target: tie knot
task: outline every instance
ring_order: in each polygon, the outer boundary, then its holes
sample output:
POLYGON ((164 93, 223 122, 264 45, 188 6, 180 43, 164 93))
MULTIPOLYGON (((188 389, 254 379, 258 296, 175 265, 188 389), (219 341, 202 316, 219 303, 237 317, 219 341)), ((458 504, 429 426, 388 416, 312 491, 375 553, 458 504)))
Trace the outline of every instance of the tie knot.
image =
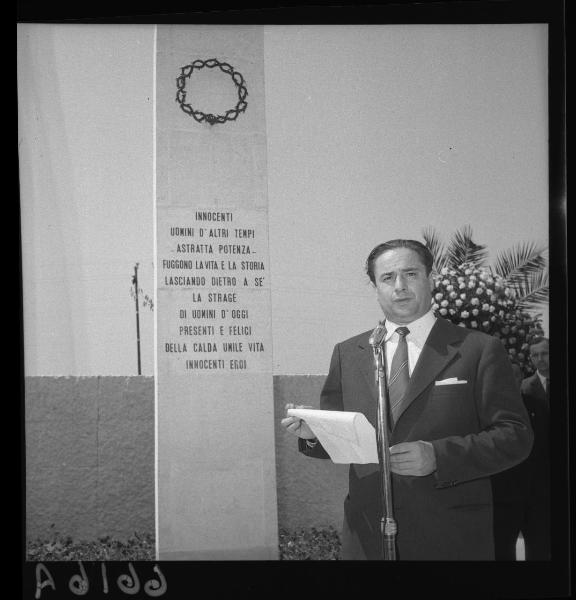
POLYGON ((396 331, 401 338, 405 338, 407 334, 411 331, 406 327, 398 327, 396 330, 396 331))

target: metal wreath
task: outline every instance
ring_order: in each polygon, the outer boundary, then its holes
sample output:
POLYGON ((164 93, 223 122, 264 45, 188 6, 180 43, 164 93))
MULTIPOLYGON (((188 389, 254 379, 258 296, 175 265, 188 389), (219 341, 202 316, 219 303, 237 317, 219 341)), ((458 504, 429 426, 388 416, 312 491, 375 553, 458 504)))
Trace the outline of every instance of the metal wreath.
POLYGON ((206 121, 211 125, 237 119, 238 115, 246 110, 247 106, 246 98, 248 93, 243 76, 233 68, 229 63, 221 62, 215 58, 205 60, 196 60, 189 65, 182 67, 180 76, 176 77, 177 89, 176 100, 180 105, 181 109, 187 114, 192 117, 198 122, 206 121), (193 71, 205 68, 213 68, 217 67, 222 71, 230 75, 236 86, 238 91, 238 102, 235 108, 226 111, 225 115, 215 115, 211 113, 206 113, 194 109, 190 104, 186 103, 186 79, 190 78, 193 71))

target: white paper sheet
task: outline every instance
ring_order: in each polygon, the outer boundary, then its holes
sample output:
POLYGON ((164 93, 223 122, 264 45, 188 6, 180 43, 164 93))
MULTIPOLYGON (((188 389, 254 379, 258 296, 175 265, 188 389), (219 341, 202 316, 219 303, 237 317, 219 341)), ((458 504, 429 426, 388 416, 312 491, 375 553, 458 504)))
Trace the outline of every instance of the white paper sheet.
POLYGON ((353 463, 359 464, 378 463, 375 429, 362 413, 341 411, 333 411, 309 409, 288 409, 287 414, 303 419, 310 427, 334 463, 348 464, 353 463))

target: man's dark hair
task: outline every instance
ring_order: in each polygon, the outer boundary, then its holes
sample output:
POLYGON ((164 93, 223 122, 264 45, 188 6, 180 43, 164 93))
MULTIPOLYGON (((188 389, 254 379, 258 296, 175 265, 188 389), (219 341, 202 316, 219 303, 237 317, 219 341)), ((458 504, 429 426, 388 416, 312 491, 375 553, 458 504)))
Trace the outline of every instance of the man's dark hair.
POLYGON ((539 337, 536 337, 529 342, 529 346, 530 348, 533 346, 538 344, 542 342, 546 342, 549 346, 549 339, 545 337, 541 336, 537 336, 539 337))
POLYGON ((390 250, 400 248, 407 248, 417 253, 426 269, 426 274, 429 275, 432 270, 434 260, 431 251, 423 244, 415 240, 403 239, 395 239, 378 245, 371 251, 366 261, 366 271, 372 283, 375 283, 374 268, 374 262, 383 253, 390 250))

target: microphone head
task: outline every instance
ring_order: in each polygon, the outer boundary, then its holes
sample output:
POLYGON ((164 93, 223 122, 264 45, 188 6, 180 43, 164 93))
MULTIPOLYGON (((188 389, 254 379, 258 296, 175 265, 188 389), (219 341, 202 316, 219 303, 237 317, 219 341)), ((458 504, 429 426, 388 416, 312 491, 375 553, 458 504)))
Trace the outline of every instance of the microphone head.
POLYGON ((373 331, 369 339, 369 344, 374 347, 379 347, 385 339, 387 332, 384 321, 381 321, 377 327, 373 331))

